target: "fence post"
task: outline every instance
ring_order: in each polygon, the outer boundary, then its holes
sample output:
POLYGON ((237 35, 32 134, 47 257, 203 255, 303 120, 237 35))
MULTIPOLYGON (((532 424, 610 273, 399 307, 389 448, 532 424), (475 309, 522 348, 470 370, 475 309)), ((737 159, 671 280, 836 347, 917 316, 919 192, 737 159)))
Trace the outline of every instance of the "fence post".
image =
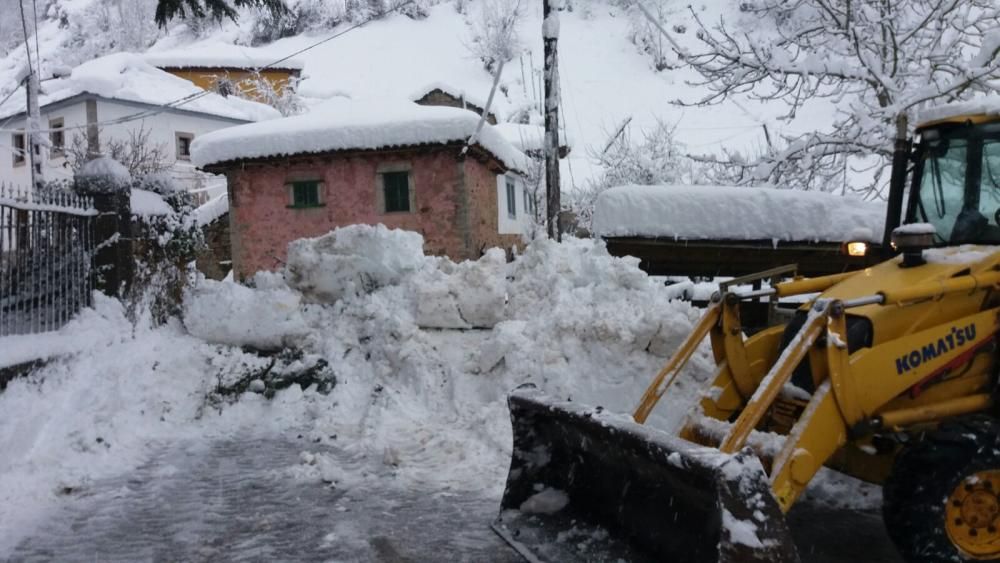
POLYGON ((134 280, 133 240, 130 201, 130 193, 99 194, 93 195, 94 207, 98 212, 95 223, 95 239, 97 246, 94 258, 95 287, 107 295, 114 297, 123 297, 134 280))
POLYGON ((131 179, 120 163, 106 157, 99 157, 84 165, 75 178, 76 192, 93 197, 94 208, 98 211, 94 228, 96 247, 94 258, 94 287, 112 297, 124 297, 134 281, 135 272, 131 210, 131 179))

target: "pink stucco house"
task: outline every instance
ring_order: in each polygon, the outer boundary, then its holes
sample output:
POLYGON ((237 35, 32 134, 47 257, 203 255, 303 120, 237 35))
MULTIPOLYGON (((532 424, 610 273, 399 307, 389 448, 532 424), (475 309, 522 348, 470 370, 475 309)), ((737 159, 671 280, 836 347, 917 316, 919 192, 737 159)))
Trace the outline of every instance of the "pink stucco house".
POLYGON ((226 175, 228 181, 233 269, 240 280, 260 270, 274 270, 282 265, 289 241, 322 235, 336 227, 359 223, 378 224, 420 232, 425 238, 425 252, 458 260, 478 258, 488 247, 510 248, 521 243, 521 236, 535 210, 534 193, 526 188, 522 173, 528 166, 525 156, 485 123, 472 143, 467 143, 480 126, 479 116, 464 109, 420 106, 410 103, 396 105, 332 102, 308 114, 227 129, 197 138, 191 156, 198 167, 226 175))

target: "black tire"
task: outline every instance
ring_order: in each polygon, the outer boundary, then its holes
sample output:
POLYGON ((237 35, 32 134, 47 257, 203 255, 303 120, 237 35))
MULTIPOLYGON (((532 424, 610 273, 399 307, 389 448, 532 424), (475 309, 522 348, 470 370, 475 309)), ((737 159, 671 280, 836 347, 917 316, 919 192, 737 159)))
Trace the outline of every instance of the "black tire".
POLYGON ((936 430, 925 433, 906 446, 897 457, 891 474, 883 487, 883 518, 889 535, 904 558, 911 563, 935 563, 1000 562, 1000 555, 994 558, 976 559, 963 554, 951 541, 945 528, 945 505, 949 496, 968 477, 979 471, 1000 470, 1000 422, 990 416, 976 415, 956 419, 942 423, 936 430))

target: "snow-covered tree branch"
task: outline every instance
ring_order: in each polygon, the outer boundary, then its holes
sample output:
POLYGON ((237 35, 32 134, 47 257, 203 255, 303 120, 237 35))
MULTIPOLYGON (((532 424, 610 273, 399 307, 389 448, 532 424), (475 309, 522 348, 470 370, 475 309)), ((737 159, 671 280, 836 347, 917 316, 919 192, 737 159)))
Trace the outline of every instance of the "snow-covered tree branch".
POLYGON ((744 21, 735 27, 722 20, 709 25, 692 10, 702 47, 698 51, 678 49, 681 59, 699 72, 707 93, 692 104, 703 105, 719 103, 736 94, 765 102, 779 101, 787 107, 782 118, 793 119, 811 100, 828 99, 838 104, 838 114, 825 131, 786 138, 759 159, 752 180, 805 189, 839 190, 845 167, 871 167, 870 181, 856 190, 872 193, 882 185, 882 170, 891 159, 894 139, 905 137, 912 128, 914 111, 924 105, 966 98, 974 93, 993 90, 990 81, 1000 79, 1000 5, 991 0, 754 0, 740 3, 744 21), (773 37, 759 30, 774 28, 773 37))

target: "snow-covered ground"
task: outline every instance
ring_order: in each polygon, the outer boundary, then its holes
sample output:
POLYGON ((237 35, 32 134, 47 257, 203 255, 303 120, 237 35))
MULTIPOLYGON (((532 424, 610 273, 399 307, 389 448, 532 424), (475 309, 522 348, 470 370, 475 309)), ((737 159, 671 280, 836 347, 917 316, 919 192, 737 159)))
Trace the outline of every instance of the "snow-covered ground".
MULTIPOLYGON (((13 381, 0 396, 0 551, 6 552, 67 500, 100 479, 127 473, 144 463, 165 442, 218 439, 244 432, 270 438, 297 427, 317 444, 335 444, 351 455, 394 467, 388 486, 485 490, 494 498, 500 495, 509 463, 510 429, 505 396, 514 386, 531 381, 556 395, 627 412, 664 359, 688 331, 699 312, 685 303, 669 301, 669 292, 637 269, 635 261, 610 257, 600 243, 573 239, 562 244, 539 240, 511 265, 491 253, 476 263, 457 264, 413 253, 415 234, 358 226, 307 242, 291 256, 288 282, 275 275, 258 275, 255 290, 226 282, 203 281, 190 293, 185 318, 155 329, 127 321, 119 302, 101 298, 61 333, 61 356, 28 378, 13 381), (293 385, 269 398, 251 391, 227 400, 213 398, 217 386, 266 367, 271 360, 239 348, 246 343, 269 349, 285 343, 304 350, 303 363, 324 360, 337 383, 328 395, 293 385), (316 249, 338 247, 331 237, 340 237, 339 251, 329 251, 316 260, 316 249), (478 329, 448 329, 420 327, 465 326, 473 320, 478 329), (375 245, 384 250, 376 260, 365 252, 375 245), (329 282, 322 288, 311 282, 321 278, 329 282)), ((366 476, 346 472, 318 451, 288 469, 291 476, 361 484, 366 476)), ((664 404, 653 424, 675 426, 683 413, 664 404)), ((707 375, 710 358, 703 352, 693 361, 692 379, 707 375)), ((677 387, 681 396, 698 390, 691 379, 677 387)))
MULTIPOLYGON (((699 312, 683 301, 671 301, 672 291, 639 271, 635 260, 610 257, 601 243, 588 240, 536 241, 511 264, 499 252, 462 264, 422 255, 420 235, 380 227, 356 226, 294 243, 286 274, 258 274, 254 289, 229 282, 200 281, 187 297, 184 317, 157 328, 128 321, 119 302, 98 296, 94 305, 56 335, 4 341, 1 349, 27 348, 46 341, 59 357, 27 378, 14 380, 0 396, 0 553, 7 553, 88 491, 105 491, 107 481, 126 477, 184 443, 211 446, 239 436, 247 442, 285 440, 292 434, 303 436, 299 457, 278 457, 276 471, 294 482, 330 482, 347 494, 368 489, 470 492, 471 498, 499 499, 509 465, 511 440, 506 394, 521 383, 534 383, 551 395, 629 413, 649 380, 690 329, 699 312), (289 387, 272 393, 264 382, 279 371, 293 373, 308 367, 320 370, 333 389, 289 387), (248 351, 247 344, 259 349, 296 348, 299 356, 270 356, 248 351), (220 393, 227 386, 244 392, 220 393)), ((658 428, 676 428, 713 366, 707 350, 702 349, 649 422, 658 428)))

